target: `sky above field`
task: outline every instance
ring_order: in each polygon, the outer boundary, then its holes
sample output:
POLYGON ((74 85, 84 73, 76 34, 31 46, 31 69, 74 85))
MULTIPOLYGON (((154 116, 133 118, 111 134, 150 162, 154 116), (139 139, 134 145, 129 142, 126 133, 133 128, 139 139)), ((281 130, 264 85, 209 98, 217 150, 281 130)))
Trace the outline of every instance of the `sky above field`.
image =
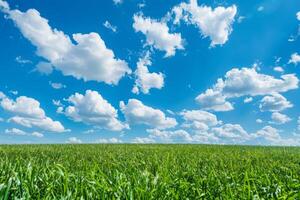
POLYGON ((224 144, 285 145, 300 145, 300 91, 299 87, 300 63, 300 1, 290 0, 258 0, 244 1, 240 0, 188 1, 166 0, 162 2, 146 0, 106 0, 70 1, 52 0, 0 1, 0 143, 197 143, 224 144))

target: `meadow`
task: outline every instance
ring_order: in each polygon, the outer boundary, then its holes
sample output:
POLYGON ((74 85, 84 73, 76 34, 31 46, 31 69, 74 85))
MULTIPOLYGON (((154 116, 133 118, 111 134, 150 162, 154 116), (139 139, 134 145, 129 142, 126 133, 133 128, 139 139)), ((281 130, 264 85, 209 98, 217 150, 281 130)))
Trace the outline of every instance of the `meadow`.
POLYGON ((286 147, 234 146, 202 145, 167 145, 159 144, 155 145, 113 144, 92 144, 66 145, 0 145, 0 199, 192 199, 300 199, 300 148, 286 147))

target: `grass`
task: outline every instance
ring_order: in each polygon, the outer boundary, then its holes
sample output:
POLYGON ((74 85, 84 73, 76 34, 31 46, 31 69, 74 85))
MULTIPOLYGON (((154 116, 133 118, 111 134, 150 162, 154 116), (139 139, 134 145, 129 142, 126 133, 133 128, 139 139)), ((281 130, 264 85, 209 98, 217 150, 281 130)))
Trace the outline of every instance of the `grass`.
POLYGON ((259 199, 300 199, 300 148, 233 146, 195 145, 132 145, 126 144, 120 145, 97 145, 0 145, 0 199, 130 199, 259 199))

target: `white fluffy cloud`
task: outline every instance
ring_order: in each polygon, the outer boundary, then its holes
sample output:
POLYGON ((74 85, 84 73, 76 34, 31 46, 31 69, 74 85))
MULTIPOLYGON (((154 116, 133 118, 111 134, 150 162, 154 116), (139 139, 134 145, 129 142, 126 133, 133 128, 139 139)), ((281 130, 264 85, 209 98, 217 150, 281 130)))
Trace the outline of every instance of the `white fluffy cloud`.
POLYGON ((298 146, 300 145, 300 141, 299 137, 289 138, 284 138, 279 134, 280 130, 277 129, 272 127, 273 126, 266 126, 264 127, 256 132, 257 133, 253 134, 254 137, 263 138, 268 142, 268 144, 274 145, 287 146, 298 146))
POLYGON ((300 55, 297 53, 293 53, 291 56, 290 61, 289 59, 289 63, 291 63, 295 65, 298 65, 296 64, 300 63, 300 55))
POLYGON ((125 116, 126 120, 131 124, 142 124, 159 129, 164 129, 173 127, 177 125, 177 123, 176 119, 168 117, 166 117, 165 113, 158 109, 155 109, 151 107, 145 105, 140 101, 136 99, 129 99, 127 105, 122 101, 120 102, 120 106, 121 110, 125 116))
POLYGON ((217 137, 225 139, 229 139, 236 142, 244 141, 249 139, 250 137, 250 136, 243 128, 243 127, 238 124, 225 124, 221 126, 220 127, 212 128, 211 132, 215 134, 217 137))
POLYGON ((97 127, 102 128, 109 130, 116 131, 120 131, 124 129, 129 128, 127 124, 125 124, 118 120, 118 114, 116 109, 96 91, 87 90, 84 95, 76 93, 70 96, 67 100, 71 105, 65 108, 63 112, 65 115, 77 122, 82 122, 93 125, 97 127))
POLYGON ((167 57, 175 55, 176 51, 177 50, 184 49, 183 44, 183 40, 180 33, 170 33, 167 24, 164 22, 155 20, 148 17, 144 17, 143 15, 139 14, 135 14, 133 18, 134 22, 133 27, 136 32, 142 32, 146 37, 146 44, 155 48, 159 50, 164 51, 166 52, 165 57, 167 57))
POLYGON ((81 140, 75 137, 71 137, 67 139, 69 140, 66 141, 66 143, 73 144, 80 144, 83 142, 81 140))
POLYGON ((40 103, 36 100, 35 99, 24 96, 21 96, 17 98, 15 102, 14 100, 7 98, 5 98, 0 102, 1 106, 3 109, 18 115, 23 115, 28 117, 39 118, 43 118, 45 117, 45 113, 43 109, 40 107, 40 103))
POLYGON ((135 74, 136 78, 134 88, 133 86, 132 92, 138 94, 139 92, 140 91, 144 93, 144 94, 148 94, 150 89, 154 88, 159 89, 161 89, 164 85, 164 75, 161 73, 150 73, 148 69, 148 66, 151 66, 152 63, 151 62, 149 53, 147 53, 147 55, 143 58, 139 59, 139 60, 137 64, 137 68, 134 74, 135 74))
POLYGON ((149 137, 155 140, 159 140, 162 142, 192 142, 193 140, 192 136, 186 131, 184 130, 177 130, 171 131, 155 129, 149 129, 146 131, 150 134, 149 137))
POLYGON ((284 124, 290 121, 291 121, 291 117, 290 119, 287 115, 279 113, 280 112, 274 112, 273 114, 272 112, 271 119, 274 120, 270 123, 283 124, 284 124))
POLYGON ((149 143, 155 143, 156 141, 154 139, 146 137, 137 137, 133 139, 132 142, 133 143, 138 143, 142 144, 149 143))
POLYGON ((270 141, 275 141, 281 138, 279 134, 279 131, 276 129, 270 126, 267 126, 263 127, 260 131, 259 129, 256 133, 256 137, 262 137, 270 141))
MULTIPOLYGON (((12 19, 23 35, 26 38, 37 48, 37 54, 50 62, 54 69, 61 71, 65 76, 72 76, 78 79, 82 79, 85 81, 90 81, 92 80, 102 82, 109 84, 118 84, 118 81, 127 73, 132 73, 125 61, 115 58, 113 51, 107 48, 104 41, 102 39, 97 33, 81 34, 82 33, 73 34, 72 38, 75 42, 74 44, 68 35, 63 32, 53 28, 48 24, 48 20, 40 16, 40 13, 34 9, 30 9, 25 12, 18 10, 7 10, 2 9, 2 11, 6 13, 10 19, 12 19)), ((44 65, 42 69, 46 69, 44 65)), ((50 73, 49 69, 46 73, 50 73)))
POLYGON ((196 100, 196 102, 200 104, 202 108, 207 110, 222 111, 229 111, 234 109, 233 105, 230 102, 226 101, 226 98, 220 91, 212 89, 207 89, 205 92, 197 96, 195 100, 196 100))
POLYGON ((258 73, 254 68, 244 68, 240 69, 234 68, 226 73, 225 80, 217 83, 217 87, 221 87, 224 94, 228 97, 238 97, 246 95, 256 96, 257 95, 263 95, 278 92, 285 92, 289 90, 298 88, 298 83, 299 81, 295 74, 290 74, 282 75, 280 79, 277 79, 271 76, 263 74, 258 73))
POLYGON ((259 107, 261 111, 268 111, 275 112, 285 110, 285 109, 293 107, 293 104, 292 104, 283 96, 277 93, 275 93, 269 96, 265 96, 261 101, 259 107))
POLYGON ((196 97, 196 101, 201 105, 203 109, 207 109, 217 111, 226 111, 234 109, 230 102, 227 101, 227 99, 244 96, 251 96, 266 95, 289 91, 293 89, 297 89, 299 81, 295 74, 287 74, 283 75, 278 79, 272 76, 263 74, 257 72, 255 68, 244 68, 240 69, 234 68, 227 72, 224 79, 218 79, 217 83, 212 88, 207 90, 203 93, 196 97))
POLYGON ((274 67, 273 70, 277 72, 284 72, 284 69, 282 67, 278 66, 276 67, 274 67))
POLYGON ((98 140, 97 138, 96 143, 122 143, 123 141, 117 138, 111 138, 107 139, 101 138, 99 139, 98 140))
POLYGON ((15 116, 11 118, 10 117, 9 122, 13 122, 20 125, 30 128, 34 128, 35 127, 39 128, 43 130, 54 132, 65 132, 67 131, 59 121, 54 121, 50 118, 49 117, 41 118, 33 118, 27 117, 15 116))
POLYGON ((297 20, 299 20, 300 22, 300 11, 296 13, 297 20))
POLYGON ((175 15, 174 23, 177 24, 182 20, 189 24, 195 25, 199 30, 203 37, 209 37, 211 40, 211 46, 219 45, 223 45, 227 42, 228 38, 232 31, 232 25, 234 21, 235 16, 237 12, 237 7, 234 5, 226 8, 220 6, 213 9, 213 8, 206 6, 199 6, 196 0, 190 0, 190 3, 182 3, 175 7, 174 7, 172 11, 175 15))
POLYGON ((28 134, 24 131, 16 128, 11 128, 13 129, 6 129, 5 132, 7 134, 14 135, 16 135, 23 136, 28 134))
POLYGON ((33 128, 31 127, 36 127, 47 131, 58 132, 64 132, 66 131, 62 124, 58 121, 53 121, 51 118, 47 117, 44 111, 40 106, 40 103, 36 100, 35 99, 24 96, 19 96, 15 101, 6 97, 2 98, 0 102, 1 107, 5 110, 15 115, 8 120, 11 122, 13 122, 26 127, 33 128))
POLYGON ((205 111, 199 110, 184 110, 184 111, 179 114, 183 117, 183 118, 185 121, 182 126, 186 128, 191 128, 195 130, 206 131, 211 127, 215 126, 221 123, 221 122, 218 121, 216 115, 213 114, 205 111))
POLYGON ((44 136, 42 133, 38 132, 34 131, 36 132, 28 133, 22 130, 15 128, 11 128, 13 129, 6 129, 5 132, 7 134, 21 136, 26 136, 24 135, 31 136, 32 136, 40 138, 44 136))
POLYGON ((40 138, 44 137, 44 135, 42 133, 38 132, 34 132, 30 135, 40 138))

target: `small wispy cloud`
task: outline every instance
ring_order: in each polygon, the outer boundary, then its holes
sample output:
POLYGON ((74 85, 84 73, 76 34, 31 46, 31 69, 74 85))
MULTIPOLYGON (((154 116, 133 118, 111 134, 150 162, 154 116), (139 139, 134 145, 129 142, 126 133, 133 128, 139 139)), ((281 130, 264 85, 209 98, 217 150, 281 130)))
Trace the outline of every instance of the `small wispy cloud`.
POLYGON ((117 27, 113 25, 108 21, 106 20, 103 24, 103 26, 110 30, 114 32, 117 32, 117 27))

